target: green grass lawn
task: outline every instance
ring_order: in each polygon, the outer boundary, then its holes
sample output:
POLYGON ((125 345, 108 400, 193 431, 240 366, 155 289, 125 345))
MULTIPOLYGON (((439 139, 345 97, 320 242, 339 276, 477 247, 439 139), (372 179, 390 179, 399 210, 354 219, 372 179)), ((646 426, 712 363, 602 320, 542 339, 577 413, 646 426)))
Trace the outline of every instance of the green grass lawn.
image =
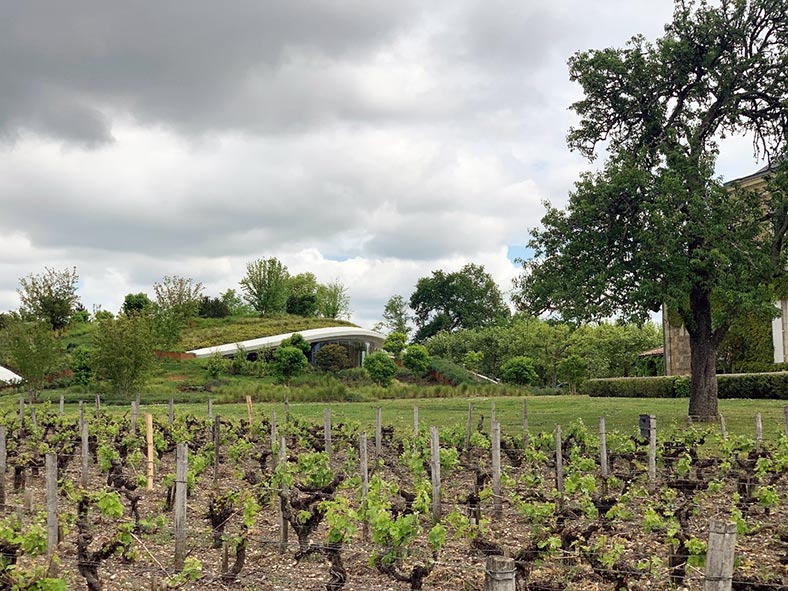
MULTIPOLYGON (((381 406, 384 424, 403 432, 412 430, 414 405, 419 407, 420 425, 424 429, 431 425, 443 427, 466 422, 469 402, 474 404, 474 426, 482 415, 488 422, 492 402, 496 403, 496 415, 505 433, 520 434, 522 426, 522 397, 470 398, 386 400, 372 402, 290 403, 291 416, 322 422, 324 408, 331 408, 333 422, 352 421, 371 431, 374 427, 376 407, 381 406)), ((597 398, 564 395, 560 396, 528 396, 527 401, 530 430, 538 431, 552 431, 557 423, 566 426, 576 419, 581 419, 591 428, 596 429, 600 415, 605 417, 608 431, 636 432, 640 414, 656 414, 659 432, 686 428, 687 399, 653 399, 597 398)), ((762 414, 764 437, 771 440, 783 433, 783 409, 786 401, 772 400, 721 400, 719 404, 720 411, 725 417, 729 433, 754 436, 756 411, 762 414)), ((231 418, 247 417, 246 404, 214 404, 214 413, 231 418)), ((274 410, 279 420, 284 419, 284 403, 255 403, 254 410, 256 417, 269 417, 274 410)), ((207 403, 176 403, 176 414, 192 414, 207 417, 207 403)), ((8 412, 17 408, 19 398, 15 395, 3 396, 0 407, 8 412)), ((143 405, 142 411, 164 416, 167 412, 167 404, 143 405)), ((121 414, 129 411, 125 406, 105 406, 108 412, 121 414)), ((77 405, 67 404, 67 413, 76 413, 77 405)), ((92 408, 93 400, 90 394, 85 396, 85 404, 92 408)))

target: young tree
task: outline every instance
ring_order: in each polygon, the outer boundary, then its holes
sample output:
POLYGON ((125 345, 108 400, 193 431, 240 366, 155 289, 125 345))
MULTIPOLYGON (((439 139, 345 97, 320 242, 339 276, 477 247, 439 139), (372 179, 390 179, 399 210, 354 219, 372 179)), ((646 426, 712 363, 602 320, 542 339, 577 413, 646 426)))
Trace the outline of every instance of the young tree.
POLYGON ((538 377, 534 367, 533 361, 529 358, 524 356, 516 356, 506 361, 501 367, 501 371, 502 377, 505 382, 520 385, 527 385, 536 383, 538 377))
POLYGON ((318 299, 318 310, 321 316, 332 319, 344 319, 350 317, 350 300, 345 286, 339 280, 318 287, 317 295, 318 299))
POLYGON ((240 282, 241 288, 248 303, 261 315, 285 312, 287 302, 289 273, 286 266, 273 256, 267 259, 260 259, 247 263, 247 274, 240 282))
POLYGON ((384 352, 378 351, 366 356, 363 366, 367 371, 371 379, 377 384, 385 387, 389 385, 396 374, 397 370, 395 362, 384 352))
POLYGON ((407 312, 408 307, 402 295, 393 295, 387 302, 384 307, 383 316, 383 326, 391 333, 402 333, 408 335, 412 329, 408 324, 410 318, 407 312))
POLYGON ((420 278, 417 283, 416 289, 410 298, 410 307, 414 310, 417 329, 414 341, 421 342, 443 330, 451 332, 464 328, 475 328, 497 324, 509 318, 510 312, 503 299, 501 292, 491 275, 485 271, 484 266, 468 263, 457 272, 447 273, 441 270, 433 271, 432 276, 420 278))
POLYGON ((404 366, 420 376, 426 374, 430 367, 430 356, 428 350, 424 345, 416 344, 411 344, 406 349, 402 359, 404 366))
POLYGON ((314 274, 310 272, 306 272, 291 277, 288 281, 288 288, 289 294, 287 298, 286 310, 289 314, 293 314, 308 317, 313 317, 317 315, 318 311, 318 285, 317 280, 314 274))
POLYGON ((142 314, 150 312, 153 308, 154 304, 146 293, 142 292, 138 293, 130 293, 126 295, 121 310, 124 315, 138 314, 142 314))
POLYGON ((255 311, 250 305, 244 302, 234 289, 230 288, 220 295, 220 298, 228 308, 230 316, 250 316, 254 315, 255 311))
POLYGON ((382 348, 393 355, 395 359, 399 359, 401 354, 407 343, 407 334, 400 332, 393 332, 388 335, 384 341, 382 348))
POLYGON ((328 372, 337 372, 350 367, 350 363, 347 348, 342 345, 335 343, 330 343, 321 347, 315 355, 315 364, 320 370, 328 372))
POLYGON ((39 393, 43 388, 48 378, 57 370, 62 358, 61 349, 48 322, 43 320, 32 322, 23 322, 18 320, 10 323, 4 332, 3 347, 8 364, 25 380, 29 397, 31 403, 36 401, 39 393))
POLYGON ((754 195, 736 186, 725 188, 717 178, 714 167, 721 137, 745 134, 753 136, 756 153, 770 159, 783 154, 788 146, 788 108, 785 67, 788 56, 788 0, 723 0, 715 4, 694 0, 676 0, 674 18, 654 45, 637 36, 624 48, 578 52, 569 61, 571 79, 580 84, 586 97, 571 106, 581 120, 568 134, 568 145, 593 160, 598 144, 605 144, 609 156, 601 171, 582 175, 565 210, 549 208, 530 245, 537 251, 520 280, 519 305, 532 311, 557 310, 567 317, 586 319, 609 317, 616 313, 641 319, 664 304, 681 316, 690 338, 692 372, 689 415, 712 421, 717 415, 716 351, 732 320, 744 312, 768 309, 775 298, 774 278, 785 273, 784 237, 788 223, 788 191, 776 181, 768 194, 754 195))
POLYGON ((79 278, 76 271, 76 266, 70 269, 58 270, 46 267, 44 273, 37 275, 30 275, 19 280, 20 286, 17 290, 21 303, 20 311, 27 317, 47 322, 53 330, 60 331, 67 325, 79 303, 79 299, 76 293, 79 278))
POLYGON ((287 383, 293 377, 301 372, 307 367, 308 363, 307 359, 302 350, 294 346, 280 346, 273 352, 273 366, 278 376, 287 383))
POLYGON ((154 362, 153 345, 153 337, 150 319, 142 315, 134 314, 130 315, 121 315, 114 319, 107 319, 100 321, 94 336, 95 351, 93 358, 94 368, 97 376, 110 382, 115 393, 127 399, 131 398, 145 383, 154 362))
POLYGON ((204 287, 202 283, 193 281, 193 279, 175 275, 164 277, 161 283, 155 283, 153 287, 157 306, 162 310, 169 311, 179 320, 184 323, 198 315, 200 301, 204 287))

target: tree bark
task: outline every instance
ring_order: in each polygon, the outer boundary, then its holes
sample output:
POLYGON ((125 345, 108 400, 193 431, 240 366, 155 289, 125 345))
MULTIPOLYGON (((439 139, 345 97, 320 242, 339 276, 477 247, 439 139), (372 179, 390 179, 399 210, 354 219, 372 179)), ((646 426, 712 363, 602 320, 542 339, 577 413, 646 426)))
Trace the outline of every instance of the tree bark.
POLYGON ((723 331, 714 331, 712 324, 711 305, 710 294, 703 289, 695 288, 690 295, 690 306, 693 323, 688 328, 690 343, 691 375, 691 389, 688 415, 699 421, 704 422, 716 421, 718 409, 717 398, 716 359, 718 347, 723 331))

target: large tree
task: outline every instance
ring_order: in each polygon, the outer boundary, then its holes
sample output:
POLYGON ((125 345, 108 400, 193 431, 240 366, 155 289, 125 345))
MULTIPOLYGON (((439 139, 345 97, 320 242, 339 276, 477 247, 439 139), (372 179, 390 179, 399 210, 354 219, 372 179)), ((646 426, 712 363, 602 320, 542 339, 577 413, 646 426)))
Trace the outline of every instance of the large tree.
POLYGON ((681 316, 690 337, 692 378, 689 414, 709 421, 717 415, 716 350, 733 320, 742 313, 766 309, 775 296, 774 281, 785 269, 783 241, 788 223, 788 196, 777 175, 769 193, 755 195, 738 186, 724 186, 714 172, 720 139, 735 134, 753 137, 756 154, 770 161, 785 153, 788 124, 788 0, 722 0, 718 3, 677 0, 672 22, 665 27, 665 34, 652 44, 637 35, 624 47, 578 52, 569 61, 571 79, 581 85, 585 97, 571 106, 581 120, 568 134, 568 146, 593 160, 601 143, 609 155, 601 171, 581 176, 565 210, 549 207, 541 230, 535 231, 531 244, 537 253, 520 280, 519 304, 533 311, 557 310, 567 317, 587 319, 618 315, 642 318, 664 304, 681 316))
POLYGON ((317 293, 317 307, 320 314, 323 318, 338 319, 346 319, 350 317, 350 299, 345 286, 340 281, 336 280, 327 284, 322 284, 318 286, 317 293))
POLYGON ((76 294, 79 278, 75 267, 70 269, 58 270, 46 267, 44 273, 36 275, 32 274, 19 280, 20 286, 17 290, 21 303, 21 313, 28 318, 47 322, 56 331, 62 330, 69 322, 79 303, 79 299, 76 294))
POLYGON ((261 315, 285 312, 289 288, 288 284, 290 277, 287 267, 274 256, 267 259, 260 259, 247 263, 247 274, 240 282, 241 288, 248 303, 261 315))
POLYGON ((115 393, 128 399, 144 386, 154 363, 154 355, 153 344, 154 338, 150 319, 144 315, 134 314, 130 315, 120 315, 117 319, 111 318, 100 321, 94 335, 95 352, 93 356, 94 368, 98 376, 111 384, 115 393))
POLYGON ((7 362, 25 381, 31 403, 37 400, 38 394, 43 388, 52 374, 56 372, 62 360, 62 353, 61 348, 48 322, 44 320, 29 322, 14 319, 3 332, 2 347, 7 362))
POLYGON ((386 328, 391 333, 402 333, 407 336, 412 330, 408 323, 410 319, 407 303, 402 295, 392 295, 384 306, 382 326, 386 328))
POLYGON ((409 304, 415 313, 414 319, 418 330, 414 338, 416 342, 421 342, 443 330, 450 332, 464 328, 475 328, 497 324, 509 318, 510 312, 504 301, 499 288, 490 274, 486 272, 483 266, 470 263, 455 272, 447 273, 442 270, 433 271, 432 276, 420 278, 412 295, 409 304))

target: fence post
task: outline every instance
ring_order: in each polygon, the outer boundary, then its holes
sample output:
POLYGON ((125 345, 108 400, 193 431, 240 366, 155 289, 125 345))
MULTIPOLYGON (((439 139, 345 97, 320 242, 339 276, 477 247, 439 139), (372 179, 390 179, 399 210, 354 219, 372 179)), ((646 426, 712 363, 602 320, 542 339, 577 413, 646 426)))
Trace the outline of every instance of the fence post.
POLYGON ((208 418, 211 419, 213 418, 213 399, 209 397, 208 402, 208 418))
POLYGON ((246 395, 246 401, 248 417, 249 427, 250 427, 250 433, 253 422, 253 408, 252 399, 250 395, 246 395))
POLYGON ((377 406, 376 413, 376 424, 375 437, 376 459, 380 457, 382 449, 382 408, 377 406))
MULTIPOLYGON (((288 542, 288 523, 284 515, 284 510, 285 500, 280 497, 280 513, 279 517, 280 521, 280 539, 279 550, 283 553, 287 550, 288 542)), ((281 436, 279 440, 279 454, 278 461, 280 464, 287 461, 286 442, 285 437, 281 436)), ((288 495, 288 490, 286 486, 282 485, 279 493, 284 496, 288 495)))
POLYGON ((136 435, 137 426, 138 408, 136 400, 131 401, 130 429, 132 435, 136 435))
POLYGON ((762 421, 762 416, 760 412, 757 412, 755 417, 756 433, 756 450, 759 451, 761 450, 763 440, 762 421))
POLYGON ((731 591, 732 582, 736 536, 736 523, 717 520, 712 520, 710 524, 704 586, 704 591, 731 591))
POLYGON ((726 422, 723 414, 719 415, 720 426, 721 436, 723 440, 727 440, 727 433, 726 422))
POLYGON ((650 415, 649 420, 649 441, 648 464, 648 490, 651 494, 655 491, 656 485, 656 436, 657 432, 656 419, 656 415, 650 415))
POLYGON ((514 559, 501 556, 489 556, 486 561, 485 584, 485 591, 515 591, 515 572, 514 559))
POLYGON ((564 488, 563 458, 562 455, 562 433, 560 425, 556 425, 555 436, 555 443, 556 451, 555 449, 556 479, 556 490, 561 494, 563 494, 564 488))
POLYGON ((500 444, 501 431, 500 422, 494 421, 492 429, 492 443, 491 447, 492 453, 492 482, 494 506, 494 517, 499 520, 502 515, 501 477, 501 442, 500 444))
POLYGON ((178 443, 176 450, 176 468, 175 491, 175 549, 174 566, 177 571, 181 571, 183 569, 186 552, 186 507, 187 485, 188 453, 188 448, 186 443, 178 443))
POLYGON ((100 394, 97 393, 95 397, 95 416, 98 417, 101 409, 101 401, 100 394))
POLYGON ((168 408, 168 416, 169 424, 171 427, 174 423, 174 400, 170 397, 168 408))
POLYGON ((440 491, 441 487, 440 464, 440 450, 438 430, 436 426, 430 426, 431 460, 431 472, 432 494, 432 510, 433 518, 437 523, 441 518, 441 499, 440 491))
POLYGON ((216 415, 213 426, 212 433, 214 448, 213 482, 215 487, 218 483, 220 459, 220 447, 221 439, 220 435, 221 421, 220 416, 216 415))
POLYGON ((80 483, 83 488, 87 488, 89 484, 89 439, 87 422, 83 422, 81 425, 81 478, 80 483))
POLYGON ((65 395, 61 394, 59 400, 59 415, 63 416, 64 412, 64 396, 65 395))
POLYGON ((787 437, 788 435, 788 406, 784 406, 786 407, 783 407, 784 415, 784 431, 787 437))
POLYGON ((55 553, 58 543, 58 512, 57 461, 57 457, 55 453, 46 453, 46 495, 47 517, 47 556, 51 558, 55 553))
POLYGON ((277 449, 278 441, 277 428, 276 415, 275 411, 272 411, 270 430, 271 443, 272 457, 272 469, 275 470, 278 464, 278 454, 277 449))
POLYGON ((529 443, 529 432, 527 403, 525 398, 523 398, 522 403, 522 413, 523 435, 523 442, 525 447, 527 447, 529 443))
POLYGON ((600 465, 602 478, 606 480, 608 477, 608 460, 606 442, 606 431, 605 418, 600 416, 599 423, 600 455, 600 465))
POLYGON ((5 508, 6 494, 5 488, 7 463, 7 450, 6 443, 7 429, 5 425, 1 425, 0 428, 0 508, 5 508))
POLYGON ((466 451, 470 449, 470 442, 472 430, 472 425, 473 405, 470 401, 468 404, 468 413, 466 431, 465 443, 465 447, 466 451))
POLYGON ((324 443, 325 451, 327 455, 330 463, 332 457, 332 450, 331 427, 331 413, 330 408, 326 407, 324 410, 324 443))
POLYGON ((490 422, 490 433, 492 437, 492 433, 496 420, 496 412, 495 401, 491 401, 490 422))
POLYGON ((413 428, 414 440, 418 438, 419 430, 419 410, 418 406, 414 406, 413 411, 413 428))
POLYGON ((360 434, 359 448, 361 480, 361 506, 363 518, 362 531, 363 540, 368 542, 369 536, 369 530, 368 521, 366 515, 366 507, 368 492, 369 481, 368 468, 368 460, 367 437, 366 431, 360 434))
POLYGON ((148 413, 145 415, 146 421, 146 431, 147 453, 147 483, 146 490, 150 491, 153 490, 154 468, 154 451, 153 428, 153 419, 152 414, 148 413))

